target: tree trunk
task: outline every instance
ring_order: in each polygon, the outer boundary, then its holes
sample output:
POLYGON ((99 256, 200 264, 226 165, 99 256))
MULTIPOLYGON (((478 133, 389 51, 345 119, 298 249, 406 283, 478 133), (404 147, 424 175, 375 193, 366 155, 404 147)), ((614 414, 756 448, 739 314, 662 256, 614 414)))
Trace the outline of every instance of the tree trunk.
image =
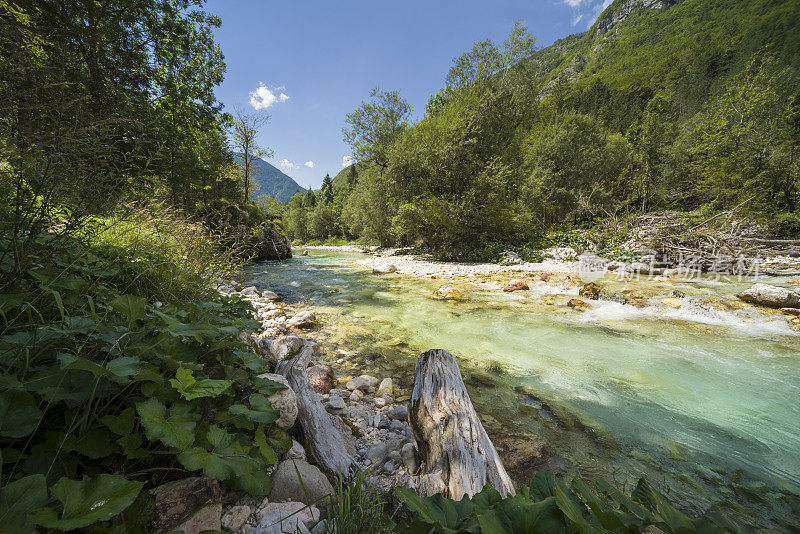
POLYGON ((311 387, 305 372, 313 353, 313 346, 307 341, 298 353, 290 358, 277 363, 276 372, 286 378, 297 398, 298 406, 297 424, 300 425, 306 446, 310 453, 312 461, 330 478, 342 476, 346 479, 355 474, 358 468, 353 457, 347 452, 342 435, 334 425, 328 413, 321 403, 317 394, 311 387))
POLYGON ((467 392, 455 358, 449 352, 439 349, 434 349, 422 354, 416 364, 414 385, 410 402, 409 420, 426 471, 413 481, 419 493, 428 496, 441 492, 447 498, 459 500, 465 495, 472 496, 488 484, 492 486, 503 496, 515 493, 512 481, 506 472, 496 450, 477 416, 467 392))

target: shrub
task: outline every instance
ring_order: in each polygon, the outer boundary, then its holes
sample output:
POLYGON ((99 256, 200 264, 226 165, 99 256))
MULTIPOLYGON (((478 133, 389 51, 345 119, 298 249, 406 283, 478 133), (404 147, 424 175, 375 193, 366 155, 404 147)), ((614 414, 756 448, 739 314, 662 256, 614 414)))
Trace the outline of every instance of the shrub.
POLYGON ((770 229, 773 237, 780 239, 800 239, 800 215, 793 213, 782 213, 777 215, 770 225, 770 229))

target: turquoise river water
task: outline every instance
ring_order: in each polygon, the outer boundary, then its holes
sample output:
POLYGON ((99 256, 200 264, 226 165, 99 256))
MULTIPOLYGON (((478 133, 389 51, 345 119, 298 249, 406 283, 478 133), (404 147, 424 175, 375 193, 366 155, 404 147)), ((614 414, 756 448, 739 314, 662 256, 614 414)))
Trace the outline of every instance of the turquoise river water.
POLYGON ((785 528, 792 524, 800 483, 800 333, 784 316, 738 305, 733 295, 753 280, 597 281, 611 295, 617 290, 636 289, 657 304, 639 308, 611 300, 592 301, 593 309, 582 313, 563 305, 578 292, 556 281, 531 282, 531 291, 505 294, 484 284, 374 275, 353 265, 363 255, 313 251, 308 256, 251 266, 250 273, 259 287, 277 290, 287 301, 315 311, 323 325, 317 336, 329 343, 332 363, 361 355, 363 365, 388 376, 402 374, 409 385, 414 360, 423 350, 442 347, 460 358, 475 405, 491 434, 530 437, 529 443, 547 442, 535 451, 550 458, 544 467, 563 465, 566 471, 620 477, 622 483, 641 475, 658 478, 689 511, 724 501, 733 512, 762 518, 752 524, 785 528), (458 287, 467 297, 456 302, 431 299, 432 291, 444 283, 458 287), (658 304, 660 297, 671 297, 678 290, 680 309, 658 304))

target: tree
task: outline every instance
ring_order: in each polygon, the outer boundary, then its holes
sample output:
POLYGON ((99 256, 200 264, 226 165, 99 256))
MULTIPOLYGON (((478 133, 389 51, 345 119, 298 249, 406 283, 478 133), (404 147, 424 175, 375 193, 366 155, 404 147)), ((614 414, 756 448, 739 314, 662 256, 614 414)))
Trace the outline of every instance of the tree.
POLYGON ((324 204, 329 204, 333 203, 334 196, 333 187, 333 182, 329 174, 327 173, 325 174, 320 192, 322 195, 324 204))
POLYGON ((243 186, 244 194, 243 201, 248 202, 250 195, 250 181, 256 160, 265 157, 271 157, 273 153, 271 149, 259 147, 256 138, 260 130, 269 120, 269 115, 262 113, 249 113, 237 108, 236 114, 233 119, 231 131, 231 141, 234 149, 238 151, 241 159, 241 166, 243 174, 243 186))
POLYGON ((317 199, 315 194, 312 189, 308 189, 306 193, 303 198, 303 206, 308 210, 315 208, 317 205, 317 199))
POLYGON ((348 114, 345 121, 346 125, 343 129, 344 140, 351 146, 354 159, 362 164, 378 166, 383 173, 388 163, 388 152, 392 144, 409 126, 408 121, 411 111, 410 105, 401 97, 397 91, 381 92, 379 88, 374 88, 370 93, 371 101, 362 103, 358 109, 348 114))

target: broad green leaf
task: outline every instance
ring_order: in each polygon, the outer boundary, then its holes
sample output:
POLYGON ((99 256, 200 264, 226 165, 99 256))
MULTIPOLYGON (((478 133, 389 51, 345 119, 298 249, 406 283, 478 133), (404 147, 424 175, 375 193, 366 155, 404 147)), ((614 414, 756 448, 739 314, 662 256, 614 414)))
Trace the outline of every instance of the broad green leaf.
POLYGON ((101 365, 87 359, 70 354, 64 353, 60 353, 56 357, 61 364, 61 369, 68 369, 88 371, 96 377, 102 376, 106 376, 109 374, 108 370, 101 365))
POLYGON ((572 486, 580 495, 583 501, 590 509, 593 514, 601 523, 604 528, 612 530, 618 530, 622 532, 639 533, 642 521, 632 514, 617 508, 611 506, 603 500, 589 487, 587 483, 580 479, 577 479, 572 482, 572 486))
POLYGON ((123 436, 129 435, 133 431, 134 417, 134 408, 129 407, 116 416, 109 414, 100 418, 101 422, 114 433, 123 436))
POLYGON ((554 488, 555 500, 558 507, 561 511, 582 534, 606 534, 608 531, 590 524, 586 517, 586 508, 584 504, 575 497, 562 481, 557 480, 554 488))
POLYGON ((654 513, 656 522, 662 529, 665 524, 672 532, 691 528, 691 519, 686 515, 674 508, 668 500, 654 489, 644 478, 641 477, 631 495, 632 499, 641 504, 654 513))
POLYGON ((505 498, 496 508, 477 514, 477 518, 482 532, 501 534, 557 534, 566 532, 563 517, 556 504, 555 497, 550 497, 541 501, 533 502, 521 496, 505 498))
POLYGON ((242 404, 235 404, 230 407, 228 411, 233 415, 241 415, 252 421, 259 423, 268 424, 277 420, 280 416, 280 411, 272 408, 268 399, 262 395, 258 394, 253 394, 249 396, 250 408, 242 404))
POLYGON ((22 532, 29 532, 33 530, 33 525, 29 518, 30 512, 41 508, 47 503, 48 499, 46 480, 43 474, 35 474, 18 480, 0 488, 0 534, 16 534, 22 532))
POLYGON ((418 513, 416 520, 418 524, 412 526, 412 528, 427 532, 431 528, 435 528, 437 533, 454 534, 463 532, 480 533, 474 507, 466 495, 461 501, 455 501, 444 498, 440 493, 427 498, 420 496, 413 490, 407 488, 397 487, 395 493, 410 511, 418 513), (423 525, 427 526, 427 530, 419 529, 423 525))
POLYGON ((123 315, 129 319, 129 321, 133 321, 147 317, 145 307, 147 299, 131 295, 121 295, 109 303, 113 310, 123 315))
POLYGON ((170 379, 170 383, 186 400, 191 400, 202 397, 216 397, 226 390, 234 382, 230 380, 205 379, 197 380, 192 376, 192 371, 181 366, 176 372, 176 378, 170 379))
POLYGON ((35 404, 34 397, 27 392, 15 390, 11 390, 0 395, 0 435, 5 437, 16 438, 20 438, 28 435, 35 429, 42 414, 35 404))
POLYGON ((136 375, 139 371, 141 363, 138 358, 128 356, 124 356, 113 359, 106 364, 106 369, 116 376, 121 377, 136 375))
POLYGON ((47 528, 55 528, 61 530, 70 530, 84 527, 99 521, 105 521, 122 512, 133 502, 144 484, 143 482, 129 481, 121 477, 102 474, 85 481, 77 481, 62 477, 51 489, 52 494, 62 503, 62 512, 58 515, 51 509, 44 509, 32 515, 36 523, 47 528))
POLYGON ((534 502, 543 500, 554 495, 555 478, 553 474, 548 471, 542 471, 537 472, 534 476, 529 486, 530 496, 534 502))
POLYGON ((254 443, 258 448, 267 463, 271 465, 278 462, 278 456, 272 446, 268 443, 262 426, 259 426, 255 432, 254 443))
POLYGON ((284 384, 265 378, 258 377, 254 377, 252 380, 258 390, 259 393, 267 397, 268 397, 283 389, 287 387, 284 384))
POLYGON ((198 342, 202 342, 206 340, 215 338, 218 334, 217 327, 206 322, 188 323, 182 323, 173 317, 161 312, 157 311, 155 313, 164 320, 167 325, 167 332, 174 337, 189 338, 193 339, 198 342))
POLYGON ((136 405, 136 409, 147 436, 151 441, 159 440, 168 446, 183 450, 190 446, 194 441, 194 431, 196 424, 194 420, 184 415, 172 413, 166 418, 166 407, 154 397, 136 405))
POLYGON ((260 372, 266 372, 269 368, 267 359, 262 358, 251 351, 236 350, 234 353, 241 361, 244 366, 251 371, 260 372))

